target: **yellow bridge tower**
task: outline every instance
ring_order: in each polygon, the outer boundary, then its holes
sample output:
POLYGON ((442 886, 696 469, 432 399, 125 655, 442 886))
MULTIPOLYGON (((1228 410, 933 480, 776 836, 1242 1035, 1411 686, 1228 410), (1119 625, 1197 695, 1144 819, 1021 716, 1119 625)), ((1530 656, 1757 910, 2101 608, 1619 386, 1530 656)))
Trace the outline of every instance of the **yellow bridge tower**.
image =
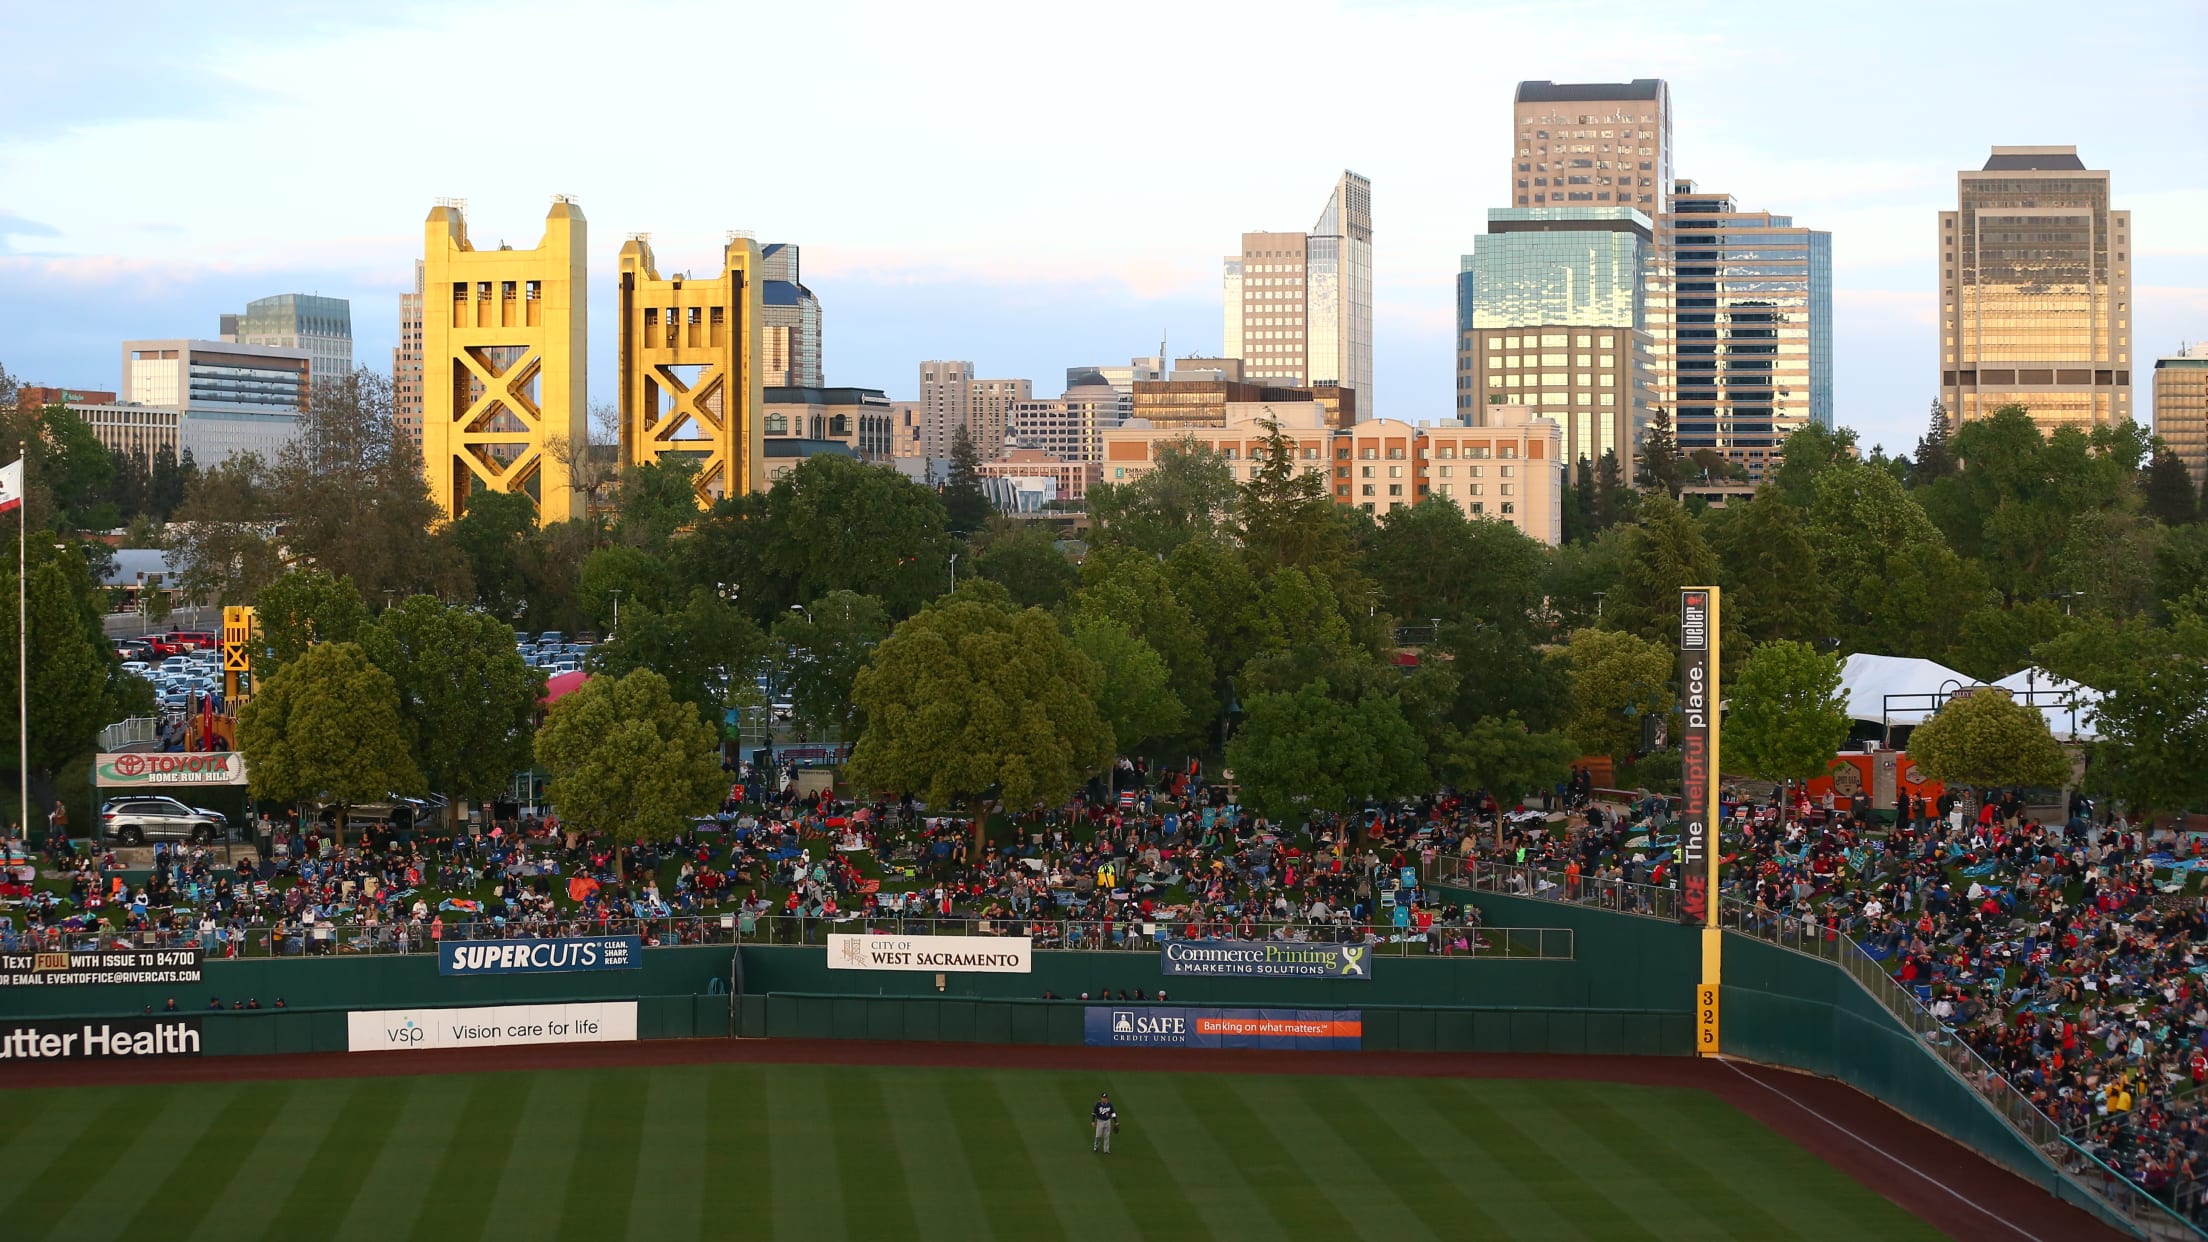
POLYGON ((619 255, 621 457, 625 467, 671 456, 688 456, 696 461, 695 489, 700 507, 763 488, 764 470, 759 412, 762 402, 761 288, 757 276, 759 253, 755 241, 731 234, 720 274, 708 279, 658 275, 647 235, 633 235, 619 255))
POLYGON ((560 195, 551 205, 542 239, 534 250, 478 250, 469 241, 463 202, 444 200, 430 211, 425 227, 423 333, 423 461, 431 496, 448 516, 458 518, 477 489, 530 495, 543 525, 581 516, 580 498, 571 485, 569 463, 587 450, 587 328, 586 223, 579 205, 560 195))

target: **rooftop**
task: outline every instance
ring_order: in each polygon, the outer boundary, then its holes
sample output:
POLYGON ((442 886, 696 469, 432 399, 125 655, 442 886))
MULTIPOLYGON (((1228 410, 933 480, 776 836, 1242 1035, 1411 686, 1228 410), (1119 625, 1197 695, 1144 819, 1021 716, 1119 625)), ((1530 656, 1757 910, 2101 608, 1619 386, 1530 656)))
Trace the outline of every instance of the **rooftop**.
POLYGON ((1636 79, 1628 83, 1558 83, 1548 80, 1520 81, 1514 98, 1518 102, 1608 101, 1621 100, 1655 100, 1661 97, 1664 87, 1662 79, 1636 79))
POLYGON ((1995 146, 1981 171, 2088 171, 2076 152, 2076 146, 1995 146))

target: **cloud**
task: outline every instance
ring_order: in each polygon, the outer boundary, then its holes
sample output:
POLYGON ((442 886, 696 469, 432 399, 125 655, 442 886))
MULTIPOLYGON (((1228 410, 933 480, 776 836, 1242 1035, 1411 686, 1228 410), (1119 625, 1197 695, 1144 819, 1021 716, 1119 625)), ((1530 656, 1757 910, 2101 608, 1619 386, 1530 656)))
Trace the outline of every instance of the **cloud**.
POLYGON ((0 254, 12 249, 10 239, 14 237, 59 237, 58 231, 51 226, 19 216, 4 210, 0 210, 0 254))

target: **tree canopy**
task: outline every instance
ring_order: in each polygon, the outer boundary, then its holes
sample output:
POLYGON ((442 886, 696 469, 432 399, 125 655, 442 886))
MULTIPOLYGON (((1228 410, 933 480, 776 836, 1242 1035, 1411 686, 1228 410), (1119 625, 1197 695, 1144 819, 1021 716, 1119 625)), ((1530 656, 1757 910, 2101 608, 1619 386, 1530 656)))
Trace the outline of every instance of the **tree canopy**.
POLYGON ((623 839, 666 840, 688 829, 692 818, 716 811, 731 786, 721 769, 714 732, 699 716, 695 706, 671 696, 666 679, 646 668, 618 677, 593 677, 554 704, 534 739, 535 758, 552 776, 547 796, 569 828, 591 834, 610 834, 623 839))

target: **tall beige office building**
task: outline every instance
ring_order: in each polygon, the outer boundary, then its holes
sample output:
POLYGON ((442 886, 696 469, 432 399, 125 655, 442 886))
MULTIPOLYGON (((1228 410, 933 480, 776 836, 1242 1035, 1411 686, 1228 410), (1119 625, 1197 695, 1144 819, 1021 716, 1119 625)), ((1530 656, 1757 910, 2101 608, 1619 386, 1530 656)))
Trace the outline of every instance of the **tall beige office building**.
POLYGON ((1958 210, 1940 213, 1939 261, 1942 328, 1940 377, 1942 399, 1951 416, 1964 423, 2012 403, 2026 406, 2042 430, 2113 424, 2131 418, 2129 347, 2131 283, 2129 212, 2112 210, 2110 173, 2086 168, 2074 146, 1996 146, 1982 169, 1958 173, 1958 210))
POLYGON ((2153 432, 2187 468, 2196 489, 2208 484, 2208 342, 2198 342, 2156 360, 2154 374, 2153 432))
POLYGON ((1297 387, 1331 385, 1355 389, 1365 409, 1371 409, 1373 316, 1371 182, 1345 170, 1310 233, 1256 232, 1242 234, 1240 252, 1223 260, 1224 356, 1243 360, 1245 377, 1252 383, 1275 383, 1297 387))
POLYGON ((968 433, 983 460, 1004 456, 1012 410, 1015 404, 1032 401, 1032 381, 1024 379, 976 379, 970 382, 968 402, 968 433))
POLYGON ((953 360, 928 360, 919 366, 920 446, 919 456, 926 458, 948 458, 956 429, 968 426, 969 406, 974 370, 972 362, 953 360))
POLYGON ((1544 80, 1519 82, 1514 99, 1514 141, 1510 175, 1511 203, 1517 207, 1570 206, 1629 206, 1653 218, 1665 210, 1672 179, 1672 122, 1667 83, 1661 79, 1637 79, 1627 83, 1560 83, 1544 80))
POLYGON ((419 451, 422 441, 423 393, 423 307, 424 267, 422 261, 416 260, 413 292, 400 294, 400 321, 399 342, 392 352, 392 404, 395 436, 419 451))

